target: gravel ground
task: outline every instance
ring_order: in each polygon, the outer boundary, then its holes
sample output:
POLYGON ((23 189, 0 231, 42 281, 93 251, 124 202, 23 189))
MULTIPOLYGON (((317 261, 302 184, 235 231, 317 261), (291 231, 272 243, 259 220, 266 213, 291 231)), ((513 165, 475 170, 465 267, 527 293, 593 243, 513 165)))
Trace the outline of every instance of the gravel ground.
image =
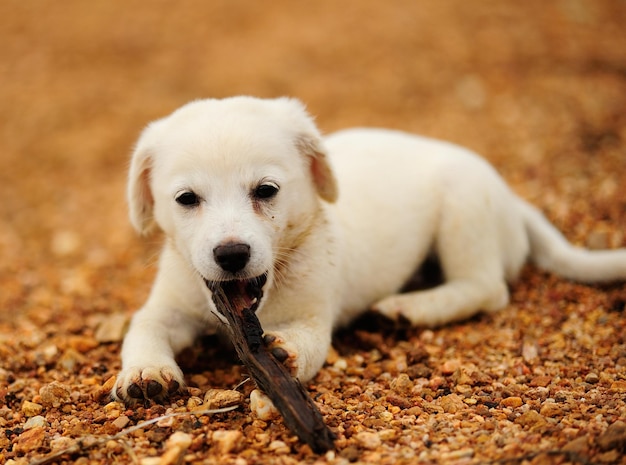
POLYGON ((305 101, 325 132, 356 124, 394 127, 454 141, 485 154, 519 194, 539 205, 572 242, 597 248, 626 246, 626 29, 626 3, 621 0, 504 1, 500 0, 375 1, 255 2, 245 0, 121 2, 73 1, 0 2, 0 360, 0 464, 54 463, 229 464, 459 463, 470 464, 626 463, 626 286, 622 283, 598 287, 575 284, 528 266, 512 289, 512 303, 502 312, 434 330, 408 329, 367 317, 337 335, 327 364, 308 387, 337 438, 337 450, 319 457, 289 434, 280 420, 265 422, 251 416, 247 396, 252 388, 232 352, 208 337, 180 357, 191 389, 168 404, 128 410, 108 399, 108 390, 119 367, 120 338, 130 314, 144 301, 154 275, 159 238, 141 242, 129 228, 123 194, 129 151, 142 126, 193 98, 247 93, 262 96, 293 95, 305 101), (234 411, 208 413, 233 403, 234 411))

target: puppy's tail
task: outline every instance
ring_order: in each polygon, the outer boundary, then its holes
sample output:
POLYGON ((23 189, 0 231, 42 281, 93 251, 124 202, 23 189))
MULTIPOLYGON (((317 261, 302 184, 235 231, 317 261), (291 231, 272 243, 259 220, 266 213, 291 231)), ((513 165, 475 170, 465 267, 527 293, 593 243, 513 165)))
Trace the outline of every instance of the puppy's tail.
POLYGON ((590 283, 595 283, 626 280, 626 248, 610 250, 590 250, 572 245, 545 217, 538 209, 521 199, 518 198, 530 244, 530 259, 539 267, 571 280, 590 283))

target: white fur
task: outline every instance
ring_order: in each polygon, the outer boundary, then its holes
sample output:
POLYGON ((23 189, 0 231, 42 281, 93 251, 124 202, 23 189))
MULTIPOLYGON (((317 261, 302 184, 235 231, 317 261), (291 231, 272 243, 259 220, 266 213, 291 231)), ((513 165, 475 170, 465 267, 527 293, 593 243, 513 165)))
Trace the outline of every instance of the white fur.
POLYGON ((144 307, 135 314, 122 349, 123 370, 117 381, 115 395, 128 401, 128 387, 134 384, 142 388, 146 397, 159 400, 167 395, 147 394, 149 380, 171 388, 183 385, 183 376, 173 357, 203 331, 214 330, 221 325, 203 279, 216 280, 229 278, 213 259, 213 248, 233 239, 250 245, 251 257, 241 276, 250 278, 269 271, 258 316, 266 332, 277 337, 275 343, 291 354, 287 363, 301 380, 311 379, 323 364, 330 346, 332 330, 371 308, 393 318, 402 315, 416 325, 434 326, 507 306, 508 300, 507 282, 514 280, 529 256, 539 266, 569 278, 590 282, 626 279, 626 249, 597 252, 574 248, 537 210, 513 194, 490 165, 472 152, 451 144, 394 131, 375 129, 352 129, 322 139, 300 102, 288 99, 264 100, 237 96, 231 99, 195 101, 149 126, 139 139, 131 164, 128 189, 132 224, 143 234, 160 227, 167 237, 154 287, 144 307), (433 289, 396 294, 421 264, 432 253, 439 258, 445 282, 433 289), (267 179, 281 187, 276 197, 258 207, 250 197, 251 189, 267 179), (175 202, 177 193, 191 189, 203 199, 198 207, 188 210, 175 202))

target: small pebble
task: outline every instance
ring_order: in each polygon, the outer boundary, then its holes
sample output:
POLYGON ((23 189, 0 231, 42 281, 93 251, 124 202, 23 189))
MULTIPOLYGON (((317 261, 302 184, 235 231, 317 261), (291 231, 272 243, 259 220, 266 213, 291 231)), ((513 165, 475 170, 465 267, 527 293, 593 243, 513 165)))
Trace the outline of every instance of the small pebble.
POLYGON ((57 364, 62 368, 69 372, 74 372, 77 366, 85 361, 85 357, 74 349, 72 348, 67 348, 58 360, 57 364))
POLYGON ((290 447, 284 442, 280 440, 274 440, 269 444, 268 449, 273 452, 277 454, 289 454, 291 451, 290 447))
POLYGON ((193 410, 199 407, 200 406, 204 407, 203 402, 201 398, 194 396, 192 396, 187 399, 187 409, 189 410, 193 410))
POLYGON ((377 432, 381 440, 386 441, 391 440, 396 438, 398 434, 398 431, 393 429, 384 429, 377 432))
POLYGON ((256 389, 251 392, 250 397, 250 408, 253 413, 260 419, 266 421, 271 420, 278 417, 279 413, 278 411, 270 399, 264 393, 257 389, 256 389))
POLYGON ((454 359, 452 360, 448 360, 443 363, 441 367, 441 370, 444 375, 450 375, 454 373, 455 371, 461 367, 461 362, 458 360, 454 359))
POLYGON ((538 358, 538 347, 536 343, 528 341, 524 341, 522 348, 522 355, 525 361, 531 362, 538 358))
POLYGON ((460 396, 456 394, 450 394, 440 398, 440 404, 443 409, 445 413, 455 413, 465 408, 466 404, 465 404, 460 396))
POLYGON ((523 401, 521 398, 516 396, 511 396, 513 397, 508 397, 502 400, 500 403, 503 407, 514 408, 515 408, 519 407, 523 405, 523 401))
POLYGON ((23 427, 24 430, 33 429, 31 428, 39 427, 43 427, 47 425, 47 423, 44 417, 40 415, 36 415, 28 419, 25 423, 23 427))
POLYGON ((75 439, 63 436, 59 436, 51 439, 50 442, 50 447, 52 451, 58 450, 62 450, 66 449, 75 443, 75 439))
POLYGON ((112 390, 115 385, 116 381, 116 376, 110 376, 105 382, 105 383, 98 387, 93 394, 94 399, 98 402, 103 402, 110 398, 111 393, 112 395, 112 390))
POLYGON ((544 417, 534 410, 529 410, 516 419, 515 423, 528 428, 532 431, 541 428, 546 425, 547 422, 544 417))
POLYGON ((53 344, 51 344, 42 349, 38 354, 41 358, 42 365, 43 364, 53 363, 58 356, 59 350, 57 346, 53 344))
POLYGON ((158 427, 163 428, 172 428, 176 421, 176 418, 172 416, 165 416, 165 417, 159 420, 156 424, 158 427))
POLYGON ((233 452, 240 442, 243 436, 242 432, 237 430, 219 430, 213 432, 212 437, 212 441, 217 449, 219 453, 225 454, 233 452))
POLYGON ((32 417, 41 413, 43 409, 43 406, 37 403, 32 402, 27 400, 25 400, 22 404, 21 411, 28 417, 32 417))
POLYGON ((209 384, 209 380, 205 375, 201 374, 195 374, 191 376, 191 382, 197 386, 204 386, 209 384))
POLYGON ((115 401, 112 401, 103 406, 103 410, 108 413, 114 410, 119 410, 121 404, 115 401))
POLYGON ((340 371, 344 371, 346 370, 348 366, 347 362, 345 358, 339 358, 333 363, 333 367, 338 370, 340 371))
POLYGON ((168 465, 180 463, 182 462, 181 458, 185 453, 191 444, 192 444, 193 438, 190 434, 179 431, 172 434, 167 440, 165 444, 165 450, 158 465, 168 465))
POLYGON ((204 396, 204 406, 208 409, 219 409, 241 404, 243 401, 243 396, 239 391, 218 389, 209 389, 204 396))
POLYGON ((84 354, 99 346, 99 342, 93 337, 81 335, 70 337, 68 341, 69 347, 77 351, 82 354, 84 354))
POLYGON ((356 434, 356 440, 360 446, 365 449, 372 450, 376 449, 381 446, 382 442, 380 436, 374 432, 363 431, 356 434))
POLYGON ((466 371, 462 369, 459 369, 454 372, 453 378, 454 382, 458 385, 464 385, 471 386, 474 384, 474 380, 472 378, 466 371))
POLYGON ((120 410, 116 408, 117 409, 112 409, 107 411, 106 418, 109 420, 114 420, 120 417, 121 413, 121 411, 120 410))
POLYGON ((201 397, 202 397, 203 391, 202 389, 198 388, 191 386, 193 387, 187 387, 187 392, 190 396, 201 397))
POLYGON ((120 415, 119 417, 112 421, 112 423, 117 429, 121 430, 125 428, 130 422, 130 418, 125 415, 120 415))
POLYGON ((130 318, 126 313, 118 313, 104 316, 97 328, 94 339, 100 343, 104 343, 121 342, 128 326, 130 318))
POLYGON ((58 407, 62 404, 70 400, 70 389, 68 386, 64 385, 57 381, 53 381, 40 389, 39 393, 41 397, 41 401, 44 406, 53 407, 58 407))
POLYGON ((552 402, 545 402, 542 406, 540 410, 540 414, 545 417, 549 417, 551 418, 563 415, 563 407, 559 404, 552 402))
POLYGON ((7 391, 9 393, 16 393, 22 391, 26 386, 26 380, 22 379, 18 379, 12 383, 8 386, 7 391))
POLYGON ((414 384, 410 379, 408 375, 404 373, 400 373, 396 379, 392 381, 391 386, 394 390, 400 394, 410 394, 413 388, 414 384))
POLYGON ((172 434, 166 441, 166 447, 178 447, 184 449, 188 448, 191 444, 192 440, 193 439, 191 435, 183 432, 177 431, 172 434))
POLYGON ((44 427, 34 427, 21 433, 18 438, 13 448, 13 451, 19 453, 29 453, 38 449, 43 445, 46 435, 44 427))
POLYGON ((530 381, 530 386, 535 387, 546 387, 551 383, 552 379, 550 376, 538 376, 534 378, 530 381))

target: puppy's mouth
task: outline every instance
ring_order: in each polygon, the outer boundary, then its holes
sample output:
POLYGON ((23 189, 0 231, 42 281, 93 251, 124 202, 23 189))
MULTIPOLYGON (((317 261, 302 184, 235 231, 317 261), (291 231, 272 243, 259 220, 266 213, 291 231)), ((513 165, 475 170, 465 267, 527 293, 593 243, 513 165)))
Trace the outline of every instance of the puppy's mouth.
MULTIPOLYGON (((267 272, 259 276, 248 279, 239 279, 220 281, 204 280, 207 287, 211 292, 213 300, 219 299, 228 302, 232 308, 239 312, 247 308, 255 312, 260 303, 263 296, 263 288, 267 281, 267 272)), ((221 307, 217 305, 218 310, 221 312, 221 307)))

